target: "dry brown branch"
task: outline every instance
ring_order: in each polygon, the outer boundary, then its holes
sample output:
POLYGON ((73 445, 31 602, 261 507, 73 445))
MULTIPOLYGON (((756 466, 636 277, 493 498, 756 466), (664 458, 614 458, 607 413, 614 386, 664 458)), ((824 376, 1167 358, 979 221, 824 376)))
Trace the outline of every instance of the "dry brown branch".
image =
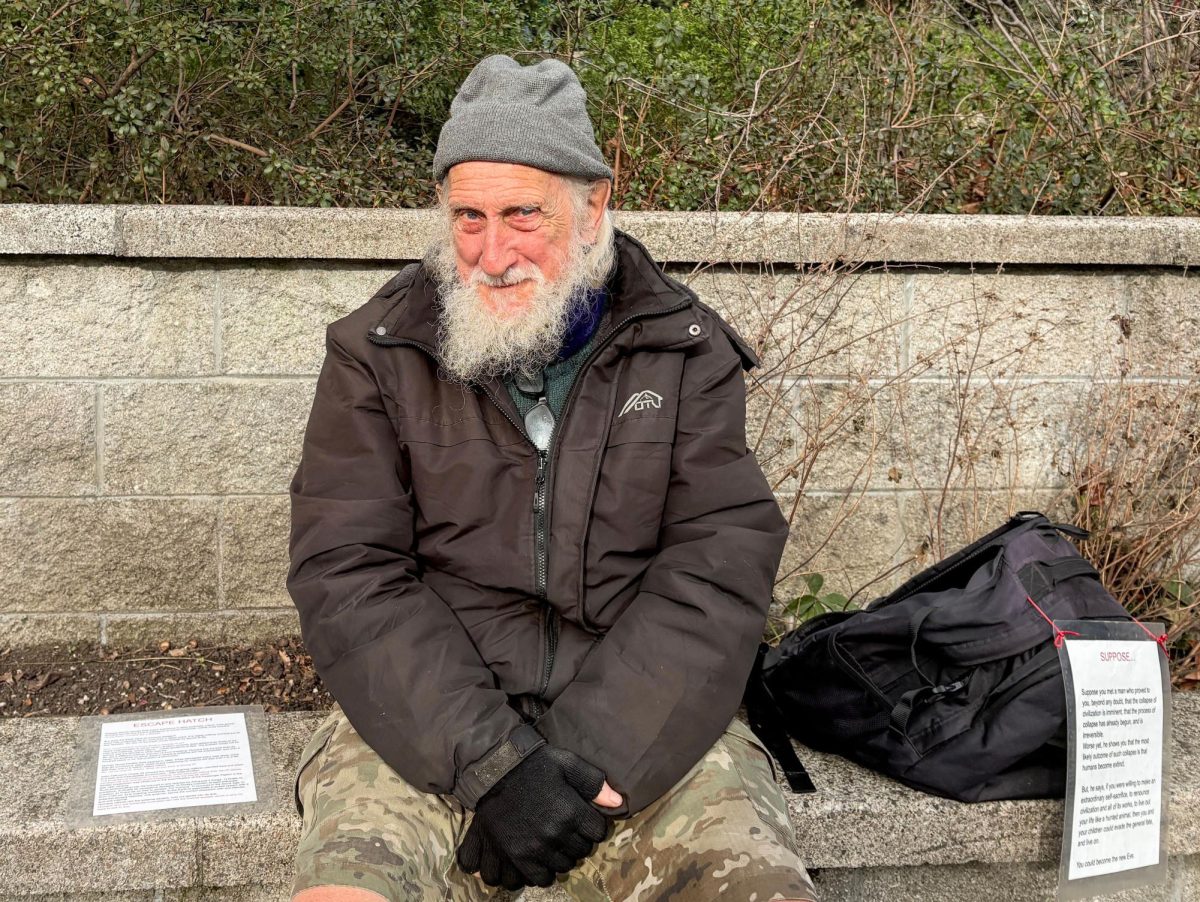
POLYGON ((257 156, 265 158, 269 156, 267 152, 261 149, 240 141, 220 135, 214 134, 206 136, 207 140, 223 143, 251 153, 257 156))

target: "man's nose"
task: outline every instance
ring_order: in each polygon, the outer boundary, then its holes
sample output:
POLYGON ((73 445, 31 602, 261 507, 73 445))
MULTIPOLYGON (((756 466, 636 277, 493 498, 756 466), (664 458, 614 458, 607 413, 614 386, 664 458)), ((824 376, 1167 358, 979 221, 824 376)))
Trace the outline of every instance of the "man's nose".
POLYGON ((517 255, 511 245, 507 227, 504 223, 493 220, 487 224, 484 234, 483 246, 479 264, 485 273, 491 276, 499 277, 518 261, 517 255))

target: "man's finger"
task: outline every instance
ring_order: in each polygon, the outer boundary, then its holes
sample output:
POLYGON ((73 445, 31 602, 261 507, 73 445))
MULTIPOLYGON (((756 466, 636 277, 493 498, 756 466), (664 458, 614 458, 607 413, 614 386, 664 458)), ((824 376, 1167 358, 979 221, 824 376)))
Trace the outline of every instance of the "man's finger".
POLYGON ((605 781, 603 771, 571 752, 564 749, 555 749, 551 752, 561 764, 566 781, 573 788, 585 799, 593 797, 600 791, 605 781))
POLYGON ((482 847, 481 836, 472 824, 457 852, 457 860, 461 869, 467 873, 474 873, 479 870, 482 847))
POLYGON ((585 807, 581 813, 576 825, 577 832, 592 844, 599 843, 606 837, 610 821, 593 807, 585 807))
POLYGON ((501 885, 506 889, 512 891, 517 891, 523 888, 525 884, 523 876, 519 870, 508 860, 504 859, 501 864, 501 885))
POLYGON ((484 844, 481 854, 479 873, 481 878, 485 884, 497 887, 501 885, 503 862, 490 843, 484 844))
POLYGON ((597 804, 606 807, 615 808, 620 806, 623 802, 622 798, 605 780, 599 793, 593 801, 597 804))

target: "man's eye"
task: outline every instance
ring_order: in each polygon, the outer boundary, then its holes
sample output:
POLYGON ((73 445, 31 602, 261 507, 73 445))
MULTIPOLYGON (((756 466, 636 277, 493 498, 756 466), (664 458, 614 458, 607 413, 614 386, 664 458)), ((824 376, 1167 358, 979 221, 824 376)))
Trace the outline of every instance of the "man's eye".
POLYGON ((476 211, 468 210, 462 210, 457 212, 454 221, 457 227, 464 230, 472 232, 476 232, 480 230, 484 224, 484 217, 476 211))
POLYGON ((525 205, 514 209, 508 221, 516 228, 525 231, 531 231, 537 229, 541 222, 541 208, 535 205, 525 205))

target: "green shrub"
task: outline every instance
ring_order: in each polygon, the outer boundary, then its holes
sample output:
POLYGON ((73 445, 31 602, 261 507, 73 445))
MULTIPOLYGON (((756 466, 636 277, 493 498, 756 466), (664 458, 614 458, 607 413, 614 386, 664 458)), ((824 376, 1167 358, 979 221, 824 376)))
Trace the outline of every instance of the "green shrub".
POLYGON ((559 5, 541 0, 459 0, 458 4, 393 0, 213 0, 203 3, 150 0, 7 0, 0 8, 0 201, 412 206, 432 201, 429 161, 455 88, 472 65, 489 52, 508 52, 527 62, 552 54, 571 61, 587 88, 602 148, 617 170, 616 201, 623 208, 1175 214, 1200 210, 1200 13, 1179 7, 1170 17, 1141 0, 1029 0, 1008 21, 996 22, 972 0, 919 0, 903 7, 884 0, 695 0, 678 4, 601 0, 559 5))

